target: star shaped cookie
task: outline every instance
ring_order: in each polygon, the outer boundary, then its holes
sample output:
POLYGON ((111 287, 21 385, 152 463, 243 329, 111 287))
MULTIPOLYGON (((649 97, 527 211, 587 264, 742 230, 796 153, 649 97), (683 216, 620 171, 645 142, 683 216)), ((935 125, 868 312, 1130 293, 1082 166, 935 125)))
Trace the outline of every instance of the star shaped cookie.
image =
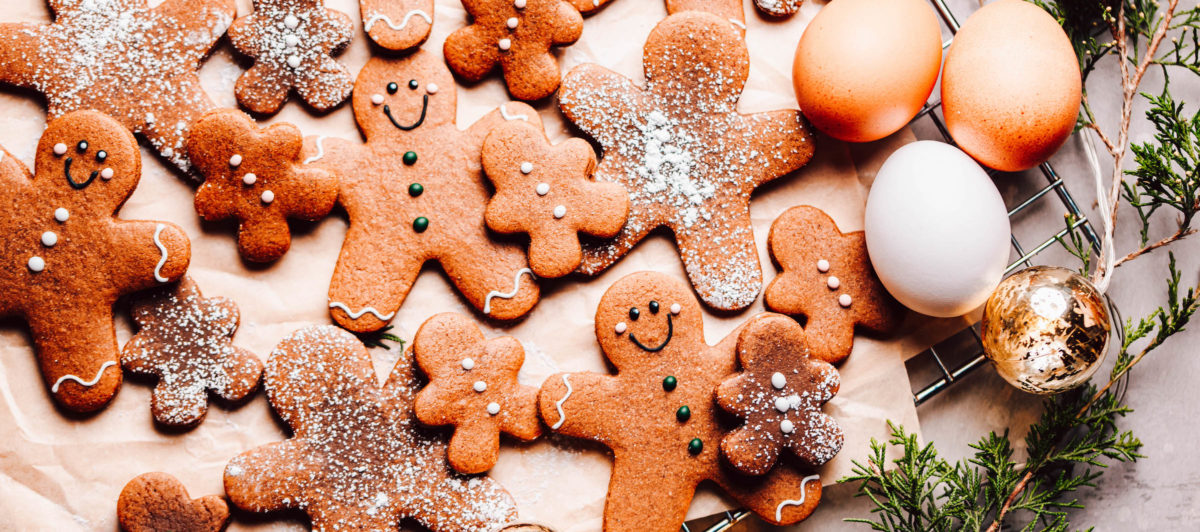
POLYGON ((813 155, 813 138, 797 109, 744 115, 737 112, 736 106, 748 74, 748 51, 737 30, 725 20, 704 12, 686 11, 668 17, 651 32, 644 49, 646 88, 640 88, 625 77, 591 63, 575 67, 564 78, 559 104, 566 117, 601 144, 604 154, 596 173, 596 180, 622 183, 630 194, 631 206, 628 222, 613 241, 586 241, 580 272, 594 275, 606 270, 657 227, 672 228, 679 253, 694 289, 706 304, 720 310, 739 310, 751 305, 762 289, 762 275, 749 212, 749 199, 756 187, 803 167, 813 155))
POLYGON ((145 138, 162 156, 186 172, 190 167, 183 144, 192 121, 216 106, 202 88, 197 72, 200 63, 232 23, 236 10, 234 0, 168 0, 150 9, 146 0, 48 0, 56 20, 50 24, 22 23, 0 23, 0 82, 40 91, 46 98, 51 120, 71 111, 93 109, 112 116, 129 129, 145 138))

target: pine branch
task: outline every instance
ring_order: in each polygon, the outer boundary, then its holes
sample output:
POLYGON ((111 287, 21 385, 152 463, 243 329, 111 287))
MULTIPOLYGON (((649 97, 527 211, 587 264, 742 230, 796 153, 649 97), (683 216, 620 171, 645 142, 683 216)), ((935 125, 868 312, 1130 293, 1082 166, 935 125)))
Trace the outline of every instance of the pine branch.
POLYGON ((398 349, 403 351, 406 344, 405 340, 390 332, 394 327, 390 325, 378 331, 367 333, 362 333, 357 335, 367 348, 382 348, 389 351, 392 347, 386 342, 399 343, 398 349))

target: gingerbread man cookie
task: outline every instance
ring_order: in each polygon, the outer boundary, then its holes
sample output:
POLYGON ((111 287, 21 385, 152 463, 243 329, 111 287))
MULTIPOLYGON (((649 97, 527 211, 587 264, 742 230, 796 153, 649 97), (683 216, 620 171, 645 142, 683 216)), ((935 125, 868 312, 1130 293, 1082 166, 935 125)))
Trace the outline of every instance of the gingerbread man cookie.
POLYGON ((454 433, 448 448, 448 461, 457 471, 469 474, 487 472, 498 460, 499 434, 503 432, 524 441, 530 441, 540 436, 541 427, 537 411, 537 388, 520 385, 516 378, 524 360, 524 350, 516 338, 506 337, 487 340, 470 319, 458 314, 446 313, 433 316, 420 327, 413 341, 413 355, 418 366, 429 378, 429 384, 417 394, 414 406, 415 415, 424 424, 433 426, 454 425, 454 433))
POLYGON ((122 381, 112 307, 124 295, 170 282, 182 276, 190 261, 190 243, 183 230, 168 222, 120 220, 114 216, 138 184, 141 174, 141 156, 135 139, 118 121, 94 111, 71 112, 50 123, 37 146, 34 176, 12 156, 0 149, 0 201, 6 207, 0 215, 0 256, 6 257, 7 267, 0 269, 0 315, 20 317, 28 322, 44 381, 57 402, 71 410, 86 412, 102 408, 115 394, 122 381))
POLYGON ((721 442, 721 451, 731 464, 747 474, 760 475, 769 471, 775 464, 782 448, 786 448, 809 467, 819 467, 834 457, 841 448, 844 437, 841 429, 834 419, 820 410, 836 394, 840 386, 840 377, 833 365, 808 356, 804 328, 786 316, 770 313, 758 315, 745 325, 738 337, 737 350, 742 372, 724 380, 716 390, 717 405, 744 420, 745 424, 724 437, 721 442))
POLYGON ((387 50, 400 51, 418 47, 428 38, 433 25, 434 0, 359 0, 364 29, 370 39, 387 50))
POLYGON ((192 426, 202 421, 206 413, 209 391, 227 400, 237 401, 245 398, 257 388, 262 372, 262 363, 255 354, 232 345, 232 337, 239 323, 239 311, 235 303, 225 298, 204 298, 193 280, 186 276, 177 286, 162 289, 133 303, 132 315, 140 330, 124 347, 121 357, 121 366, 130 372, 157 376, 159 380, 152 396, 151 411, 157 422, 172 426, 192 426))
POLYGON ((195 207, 202 219, 213 221, 234 218, 239 221, 238 246, 240 255, 251 262, 270 262, 278 259, 290 249, 291 235, 287 220, 291 218, 312 221, 323 218, 331 211, 337 200, 338 189, 336 177, 328 171, 303 167, 303 137, 296 127, 287 123, 279 123, 264 129, 258 127, 246 114, 230 109, 212 111, 196 122, 188 139, 190 157, 205 180, 196 192, 195 207))
POLYGON ((520 100, 538 100, 553 94, 560 85, 560 72, 556 58, 551 52, 551 47, 568 45, 577 41, 582 34, 583 22, 579 11, 565 0, 464 0, 463 5, 473 22, 448 36, 443 47, 447 63, 456 74, 470 81, 480 81, 498 66, 502 69, 509 93, 520 100))
POLYGON ((445 438, 420 429, 411 412, 417 385, 412 369, 411 352, 406 351, 383 386, 378 386, 370 355, 354 335, 332 326, 301 328, 283 340, 267 362, 263 383, 273 410, 293 429, 293 438, 262 446, 235 457, 225 468, 224 485, 231 502, 244 510, 259 512, 290 508, 303 510, 311 518, 313 530, 397 530, 402 519, 412 519, 432 532, 491 531, 516 520, 516 508, 510 494, 487 476, 466 476, 455 473, 446 462, 445 438))
POLYGON ((230 516, 227 504, 221 497, 211 495, 192 500, 185 487, 174 477, 165 473, 156 472, 142 474, 127 483, 118 498, 117 513, 120 526, 125 532, 218 532, 224 529, 230 516))
POLYGON ((419 50, 403 58, 373 57, 358 75, 352 105, 366 144, 320 137, 306 141, 306 161, 339 177, 339 201, 348 214, 350 224, 329 289, 329 306, 334 319, 345 328, 360 333, 383 328, 403 302, 426 261, 437 260, 468 303, 494 319, 511 320, 526 314, 537 302, 540 295, 520 243, 492 240, 483 218, 490 193, 481 171, 480 154, 485 135, 494 127, 506 121, 522 121, 541 126, 539 115, 527 105, 508 102, 463 131, 456 127, 456 90, 452 76, 438 55, 419 50))
POLYGON ((183 145, 190 123, 216 106, 202 88, 197 72, 200 63, 233 21, 236 10, 234 0, 167 0, 151 9, 145 0, 47 0, 56 18, 53 24, 17 23, 0 24, 0 82, 36 90, 46 97, 50 119, 78 110, 97 110, 116 118, 126 127, 144 137, 163 157, 185 171, 190 168, 183 145))
POLYGON ((574 271, 583 259, 578 232, 610 239, 622 229, 629 212, 628 194, 620 183, 596 182, 593 177, 596 164, 595 152, 585 140, 573 138, 553 147, 540 128, 522 122, 510 122, 495 128, 485 141, 482 154, 484 171, 497 190, 488 204, 485 218, 489 228, 501 233, 527 233, 530 237, 529 263, 534 275, 550 278, 562 277, 574 271))
POLYGON ((354 32, 352 21, 342 12, 324 8, 324 0, 254 0, 252 14, 236 20, 229 31, 230 41, 237 50, 255 60, 254 66, 239 77, 235 89, 238 103, 255 113, 275 113, 282 105, 293 88, 310 106, 320 111, 326 111, 340 104, 349 97, 353 87, 353 78, 346 67, 332 58, 349 44, 354 32))
POLYGON ((727 428, 719 417, 713 394, 720 382, 735 371, 735 333, 713 347, 704 342, 702 308, 687 286, 661 273, 643 272, 629 275, 612 286, 602 298, 595 317, 596 334, 603 352, 616 369, 617 374, 565 373, 549 377, 539 393, 539 413, 553 432, 597 441, 612 449, 614 462, 605 508, 604 531, 675 532, 680 529, 698 483, 711 479, 739 502, 772 524, 791 524, 806 518, 815 508, 821 494, 821 480, 815 475, 804 476, 791 468, 779 468, 756 478, 737 474, 720 460, 720 441, 727 428))
POLYGON ((768 285, 764 298, 766 307, 783 314, 804 316, 807 320, 804 327, 813 357, 836 364, 845 359, 852 351, 855 327, 877 334, 889 334, 900 324, 903 318, 903 310, 880 283, 870 262, 863 231, 842 233, 827 214, 812 206, 798 206, 788 210, 772 224, 768 241, 771 255, 783 271, 768 285))
POLYGON ((667 17, 653 30, 645 46, 644 58, 647 87, 642 89, 623 76, 593 64, 578 65, 566 75, 559 102, 566 117, 598 141, 605 153, 596 173, 596 181, 623 183, 631 196, 629 221, 614 241, 586 241, 580 272, 595 275, 612 265, 656 227, 672 228, 678 249, 694 289, 705 303, 721 311, 746 308, 757 298, 762 286, 762 275, 749 212, 749 198, 756 187, 802 167, 813 155, 813 139, 797 110, 742 115, 735 109, 748 73, 749 57, 738 32, 723 20, 705 12, 687 11, 667 17))

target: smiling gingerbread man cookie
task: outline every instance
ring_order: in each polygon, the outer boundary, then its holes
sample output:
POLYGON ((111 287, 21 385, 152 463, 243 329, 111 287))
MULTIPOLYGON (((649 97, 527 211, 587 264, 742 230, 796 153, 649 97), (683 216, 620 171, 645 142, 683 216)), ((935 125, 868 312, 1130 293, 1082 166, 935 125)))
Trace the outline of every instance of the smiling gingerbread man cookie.
POLYGON ((748 75, 748 51, 737 30, 725 20, 706 12, 686 11, 666 18, 651 32, 644 49, 646 89, 639 88, 626 77, 594 64, 579 65, 566 74, 560 94, 560 107, 567 118, 599 142, 604 154, 596 173, 596 181, 623 183, 631 197, 630 219, 615 240, 587 241, 580 271, 593 276, 605 270, 658 227, 670 227, 691 284, 705 303, 719 310, 739 310, 753 303, 762 289, 762 277, 749 209, 750 196, 757 187, 804 166, 813 155, 813 140, 798 109, 743 115, 735 109, 748 75))
POLYGON ((336 174, 340 184, 339 201, 348 212, 350 226, 329 288, 329 305, 334 319, 342 326, 357 333, 382 329, 402 304, 426 261, 437 260, 468 303, 494 319, 511 320, 526 314, 537 302, 540 295, 520 243, 493 240, 485 225, 484 214, 490 193, 481 172, 480 153, 485 136, 494 126, 516 119, 540 126, 540 118, 529 105, 507 102, 462 132, 456 125, 456 88, 452 77, 437 54, 418 50, 403 58, 373 57, 361 71, 353 95, 353 109, 366 143, 319 137, 306 141, 305 156, 310 164, 336 174))
POLYGON ((772 225, 768 240, 771 255, 782 271, 767 287, 764 298, 766 307, 777 312, 807 318, 804 327, 813 356, 830 363, 837 363, 849 356, 852 351, 856 327, 877 334, 888 334, 901 324, 904 311, 887 291, 877 277, 868 256, 865 238, 863 231, 842 233, 832 218, 815 207, 798 206, 785 211, 772 225))
POLYGON ((0 271, 0 315, 22 317, 29 325, 44 381, 57 402, 69 409, 82 412, 100 409, 114 396, 122 381, 112 307, 124 295, 170 282, 183 275, 190 261, 190 244, 184 231, 168 222, 120 220, 114 215, 133 192, 141 176, 141 156, 135 139, 118 121, 94 111, 71 112, 49 124, 37 147, 34 177, 12 156, 0 149, 1 202, 6 206, 0 218, 0 254, 8 263, 0 271))
POLYGON ((614 463, 604 514, 604 531, 673 532, 680 530, 698 483, 711 479, 736 500, 772 524, 791 524, 806 518, 815 508, 821 493, 821 482, 816 475, 805 476, 791 468, 778 468, 759 478, 735 474, 720 458, 720 440, 728 427, 719 419, 713 393, 721 381, 736 370, 735 353, 736 333, 712 347, 704 341, 702 310, 687 286, 661 273, 641 272, 623 278, 606 291, 595 314, 595 330, 602 351, 618 372, 614 376, 591 373, 566 373, 549 376, 538 395, 541 418, 557 433, 599 441, 612 450, 614 463))

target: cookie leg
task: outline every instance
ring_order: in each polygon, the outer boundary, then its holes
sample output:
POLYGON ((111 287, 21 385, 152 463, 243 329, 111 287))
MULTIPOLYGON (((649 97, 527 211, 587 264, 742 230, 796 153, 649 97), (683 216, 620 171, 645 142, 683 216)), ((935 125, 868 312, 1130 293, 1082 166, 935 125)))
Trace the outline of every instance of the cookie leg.
POLYGON ((854 322, 833 319, 829 316, 815 315, 810 316, 805 326, 806 337, 813 357, 830 363, 837 363, 849 356, 853 348, 854 334, 854 322))
POLYGON ((499 430, 492 422, 484 423, 470 423, 462 425, 456 428, 450 441, 448 452, 448 460, 457 471, 468 474, 482 473, 491 469, 495 464, 498 458, 499 446, 499 430))
POLYGON ((291 238, 290 229, 285 218, 278 215, 262 215, 252 219, 245 220, 240 224, 238 232, 238 248, 240 256, 251 262, 262 263, 270 262, 280 259, 290 248, 291 238))
POLYGON ((733 220, 724 224, 704 225, 699 221, 690 228, 677 229, 676 236, 678 250, 693 288, 703 301, 711 307, 722 310, 742 310, 754 302, 762 288, 762 274, 748 211, 735 216, 733 220))
POLYGON ((235 93, 239 103, 254 113, 263 114, 269 114, 278 111, 288 97, 290 86, 282 77, 273 72, 274 66, 258 63, 239 77, 235 85, 235 93))
POLYGON ((192 123, 217 106, 198 84, 194 86, 185 85, 179 89, 181 93, 173 96, 177 101, 189 103, 173 106, 159 105, 155 107, 153 113, 148 113, 139 131, 146 140, 165 158, 185 172, 190 170, 191 166, 186 154, 185 139, 192 123))
POLYGON ((164 379, 159 381, 154 390, 151 401, 151 410, 156 420, 160 423, 172 426, 189 426, 199 422, 205 417, 208 406, 208 393, 205 389, 187 385, 183 383, 171 382, 164 379))
POLYGON ((43 308, 29 316, 30 327, 44 381, 57 402, 70 410, 81 412, 95 411, 105 406, 116 394, 122 382, 122 373, 118 361, 118 351, 111 307, 102 304, 76 308, 43 308))
POLYGON ((525 315, 539 300, 540 289, 527 265, 525 254, 516 245, 502 244, 478 239, 477 243, 462 245, 456 253, 441 258, 441 264, 452 281, 467 300, 486 315, 501 320, 512 320, 525 315))
POLYGON ((434 0, 360 0, 361 13, 365 31, 372 41, 389 50, 404 50, 419 46, 427 39, 432 28, 434 9, 434 0))
POLYGON ((776 468, 764 477, 746 477, 724 470, 713 480, 734 499, 758 515, 769 523, 777 525, 790 525, 806 519, 816 508, 820 500, 822 489, 822 483, 818 475, 806 475, 791 468, 776 468))
POLYGON ((340 254, 331 283, 328 303, 331 315, 338 324, 352 332, 369 332, 381 329, 389 323, 405 299, 417 277, 424 262, 423 256, 405 251, 404 248, 381 250, 379 244, 363 231, 352 224, 340 254))
POLYGON ((682 477, 687 466, 643 460, 633 460, 618 456, 615 460, 604 511, 604 531, 609 532, 678 532, 686 519, 686 514, 695 491, 695 484, 682 477))
POLYGON ((559 66, 555 56, 547 52, 530 56, 519 62, 508 60, 503 61, 504 76, 509 92, 516 98, 529 101, 542 99, 554 93, 558 88, 561 80, 559 66))
POLYGON ((299 84, 296 88, 297 93, 311 106, 320 111, 327 111, 339 105, 349 97, 353 89, 354 79, 347 68, 330 57, 326 57, 321 60, 321 65, 317 72, 313 74, 313 78, 310 82, 299 84))

